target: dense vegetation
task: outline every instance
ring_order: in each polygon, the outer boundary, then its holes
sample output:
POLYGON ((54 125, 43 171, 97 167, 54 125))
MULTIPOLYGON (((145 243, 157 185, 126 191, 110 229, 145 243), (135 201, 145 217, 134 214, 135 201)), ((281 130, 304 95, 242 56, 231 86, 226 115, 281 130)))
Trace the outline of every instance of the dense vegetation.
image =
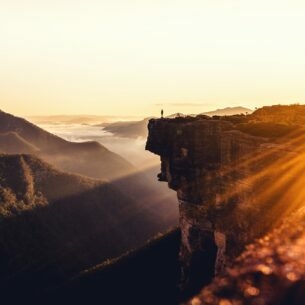
POLYGON ((281 105, 265 106, 256 110, 250 117, 253 121, 273 122, 276 123, 288 124, 303 125, 305 124, 305 105, 294 104, 290 105, 281 105))
POLYGON ((301 105, 276 105, 272 106, 266 106, 259 109, 250 115, 245 117, 244 121, 237 125, 237 129, 255 136, 261 136, 269 138, 285 137, 285 136, 293 134, 295 136, 305 131, 305 106, 301 105))

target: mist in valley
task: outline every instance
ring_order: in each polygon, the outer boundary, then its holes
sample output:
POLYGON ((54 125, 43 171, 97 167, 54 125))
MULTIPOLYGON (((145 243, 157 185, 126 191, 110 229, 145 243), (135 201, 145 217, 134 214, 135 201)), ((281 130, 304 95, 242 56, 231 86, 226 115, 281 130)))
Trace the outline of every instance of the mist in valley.
MULTIPOLYGON (((159 192, 160 198, 164 198, 168 201, 167 205, 169 214, 172 215, 171 219, 175 218, 178 209, 177 206, 176 193, 168 188, 167 183, 160 183, 157 178, 160 171, 160 157, 145 150, 146 138, 142 136, 137 138, 127 137, 121 137, 105 130, 105 128, 100 126, 100 124, 88 124, 88 120, 83 120, 78 124, 59 121, 52 123, 43 123, 37 124, 39 127, 68 141, 79 143, 94 141, 98 142, 111 151, 119 155, 136 167, 130 174, 132 175, 140 173, 145 175, 150 186, 159 192)), ((178 220, 170 222, 174 225, 178 220)), ((82 160, 86 163, 86 157, 82 160)), ((118 177, 119 180, 124 177, 118 177)), ((61 162, 65 163, 67 160, 61 162)))
POLYGON ((120 155, 141 170, 148 166, 159 166, 160 160, 159 156, 157 156, 145 150, 146 138, 142 137, 134 138, 119 137, 110 132, 104 130, 104 127, 88 124, 80 124, 56 122, 57 123, 42 123, 36 124, 41 128, 48 131, 53 134, 72 142, 77 142, 96 141, 100 143, 110 150, 120 155))

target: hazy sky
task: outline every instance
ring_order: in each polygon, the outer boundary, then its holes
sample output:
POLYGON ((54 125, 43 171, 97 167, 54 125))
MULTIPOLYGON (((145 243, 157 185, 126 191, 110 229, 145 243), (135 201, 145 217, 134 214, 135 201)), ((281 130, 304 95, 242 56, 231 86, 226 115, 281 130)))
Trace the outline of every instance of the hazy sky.
POLYGON ((104 114, 157 115, 163 106, 166 113, 179 112, 197 113, 221 107, 243 105, 252 108, 265 104, 305 102, 305 2, 293 0, 240 0, 184 0, 139 0, 0 0, 0 109, 20 115, 41 114, 104 114))

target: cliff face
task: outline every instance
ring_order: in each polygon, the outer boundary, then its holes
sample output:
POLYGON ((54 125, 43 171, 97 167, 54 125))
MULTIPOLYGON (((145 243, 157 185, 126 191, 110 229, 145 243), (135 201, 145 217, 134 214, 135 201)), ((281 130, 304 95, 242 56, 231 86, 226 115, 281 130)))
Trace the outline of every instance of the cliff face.
POLYGON ((253 136, 239 131, 234 124, 228 121, 207 119, 203 118, 151 119, 148 126, 149 132, 146 149, 161 156, 161 172, 159 176, 159 180, 168 182, 169 187, 176 190, 178 196, 182 237, 180 256, 182 267, 182 284, 185 289, 192 287, 196 290, 201 285, 209 281, 214 274, 218 274, 223 268, 227 261, 237 256, 247 243, 251 242, 255 238, 267 232, 276 222, 280 213, 287 213, 287 206, 283 207, 283 196, 286 201, 291 200, 292 192, 286 193, 292 179, 287 178, 287 168, 282 164, 288 164, 296 158, 297 152, 293 143, 282 143, 271 141, 266 138, 253 136), (278 186, 274 186, 275 179, 279 179, 282 183, 278 186))

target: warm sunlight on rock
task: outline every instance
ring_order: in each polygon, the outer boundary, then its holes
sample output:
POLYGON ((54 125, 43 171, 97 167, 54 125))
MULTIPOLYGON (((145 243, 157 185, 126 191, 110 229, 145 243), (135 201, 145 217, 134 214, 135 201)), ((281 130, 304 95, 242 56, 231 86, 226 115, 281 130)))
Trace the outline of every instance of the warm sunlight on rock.
POLYGON ((247 288, 246 288, 244 292, 245 294, 245 296, 258 296, 260 292, 260 290, 255 287, 249 287, 247 288))
POLYGON ((168 182, 169 187, 176 190, 180 207, 180 222, 182 233, 182 247, 180 253, 184 277, 182 279, 186 291, 191 287, 190 283, 200 282, 203 287, 207 276, 219 275, 212 284, 199 295, 200 300, 208 304, 218 304, 226 295, 226 291, 231 291, 234 296, 228 301, 239 304, 245 298, 255 298, 257 304, 264 303, 271 285, 271 278, 278 278, 279 292, 284 295, 290 292, 285 287, 305 278, 304 255, 304 211, 305 193, 304 189, 305 179, 305 147, 304 143, 305 107, 300 105, 266 107, 247 117, 240 116, 223 118, 193 117, 181 117, 173 119, 150 120, 149 125, 149 135, 146 148, 161 156, 161 172, 158 179, 168 182), (233 268, 225 269, 226 262, 239 255, 233 268), (246 244, 254 241, 256 236, 258 240, 243 251, 246 244), (187 149, 188 155, 181 153, 181 148, 187 149), (214 259, 214 270, 208 267, 214 259), (202 270, 200 278, 197 273, 192 270, 202 270))
POLYGON ((232 305, 232 301, 231 303, 230 301, 225 299, 221 299, 219 302, 219 305, 232 305))
POLYGON ((196 297, 191 300, 191 305, 201 305, 202 304, 199 298, 196 297))

